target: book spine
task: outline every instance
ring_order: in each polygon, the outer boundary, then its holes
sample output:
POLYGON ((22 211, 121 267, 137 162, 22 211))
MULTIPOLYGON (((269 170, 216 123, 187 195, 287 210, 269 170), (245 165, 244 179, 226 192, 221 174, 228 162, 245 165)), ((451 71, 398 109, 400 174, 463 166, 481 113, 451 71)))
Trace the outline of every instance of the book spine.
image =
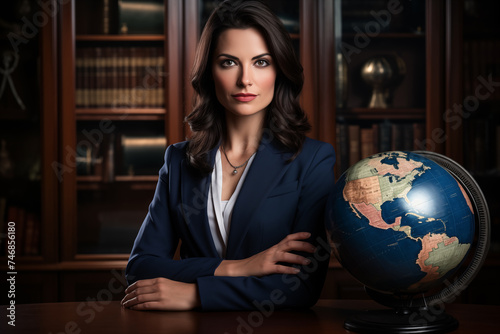
POLYGON ((141 99, 139 94, 140 92, 137 85, 139 81, 139 77, 141 73, 140 67, 140 63, 137 49, 134 46, 129 49, 129 70, 128 72, 130 77, 128 78, 129 86, 129 95, 130 93, 129 106, 132 107, 142 107, 143 100, 141 99))
POLYGON ((360 142, 361 154, 361 159, 367 158, 375 153, 373 149, 373 129, 371 128, 362 128, 360 131, 360 136, 361 144, 360 142))
POLYGON ((402 141, 403 143, 401 125, 399 124, 392 124, 391 129, 391 150, 393 151, 397 151, 402 149, 402 141))
POLYGON ((358 162, 360 159, 361 154, 360 149, 360 129, 359 125, 350 125, 348 126, 349 138, 349 165, 351 166, 358 162))
POLYGON ((125 107, 125 103, 126 99, 125 94, 125 76, 126 72, 125 63, 125 55, 124 57, 125 49, 122 47, 118 47, 117 62, 117 78, 118 78, 117 82, 116 93, 117 93, 116 98, 116 103, 117 107, 125 107))
POLYGON ((118 48, 114 47, 112 48, 111 49, 111 69, 112 67, 111 76, 111 85, 110 89, 111 93, 111 107, 116 107, 119 103, 119 99, 118 101, 119 95, 119 67, 118 48))
POLYGON ((157 87, 158 85, 157 92, 157 107, 165 107, 165 81, 164 77, 165 69, 165 62, 163 49, 162 47, 158 47, 154 49, 156 49, 155 62, 156 73, 157 87))
POLYGON ((388 122, 384 122, 379 125, 379 147, 380 145, 379 151, 382 152, 390 151, 391 149, 391 124, 388 122))
POLYGON ((92 53, 90 48, 84 48, 82 51, 83 56, 82 65, 83 69, 82 70, 83 82, 82 103, 82 107, 87 108, 91 107, 91 99, 90 95, 91 79, 92 81, 91 75, 92 71, 91 66, 92 62, 91 57, 92 53))
POLYGON ((105 107, 105 99, 106 77, 106 60, 103 48, 97 46, 95 50, 96 52, 96 83, 95 91, 96 97, 96 107, 105 107))
POLYGON ((103 89, 103 100, 104 106, 108 108, 112 106, 113 102, 112 94, 113 76, 113 69, 112 48, 110 47, 104 47, 104 55, 105 59, 104 64, 104 79, 105 85, 103 89))
POLYGON ((374 153, 378 153, 380 152, 379 135, 379 124, 375 123, 372 126, 372 149, 374 153))
POLYGON ((84 60, 82 52, 83 51, 81 48, 77 48, 75 52, 76 52, 75 59, 75 79, 76 83, 75 94, 75 101, 76 107, 83 107, 83 91, 84 87, 83 76, 83 62, 84 60))

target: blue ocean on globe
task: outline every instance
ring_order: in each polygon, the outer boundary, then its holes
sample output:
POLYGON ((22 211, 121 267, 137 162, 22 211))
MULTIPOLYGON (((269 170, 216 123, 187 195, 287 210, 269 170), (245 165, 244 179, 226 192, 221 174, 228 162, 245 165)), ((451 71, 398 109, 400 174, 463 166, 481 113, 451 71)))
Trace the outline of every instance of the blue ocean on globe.
POLYGON ((344 268, 363 284, 374 290, 390 293, 411 294, 423 292, 443 282, 458 269, 471 248, 474 237, 475 221, 473 209, 469 197, 463 188, 449 172, 433 161, 412 152, 391 151, 377 154, 362 160, 349 168, 336 183, 333 196, 329 202, 329 217, 327 224, 335 254, 344 268))

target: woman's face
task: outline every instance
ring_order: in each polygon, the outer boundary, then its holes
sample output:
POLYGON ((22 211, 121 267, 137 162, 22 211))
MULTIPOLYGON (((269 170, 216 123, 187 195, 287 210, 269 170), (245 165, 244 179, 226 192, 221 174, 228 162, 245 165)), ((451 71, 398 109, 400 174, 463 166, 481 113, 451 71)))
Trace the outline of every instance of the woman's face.
POLYGON ((222 105, 226 111, 238 116, 248 116, 263 113, 265 109, 272 101, 274 94, 274 88, 276 77, 276 68, 265 41, 259 32, 253 28, 246 29, 227 29, 219 36, 212 62, 212 71, 217 99, 222 105))

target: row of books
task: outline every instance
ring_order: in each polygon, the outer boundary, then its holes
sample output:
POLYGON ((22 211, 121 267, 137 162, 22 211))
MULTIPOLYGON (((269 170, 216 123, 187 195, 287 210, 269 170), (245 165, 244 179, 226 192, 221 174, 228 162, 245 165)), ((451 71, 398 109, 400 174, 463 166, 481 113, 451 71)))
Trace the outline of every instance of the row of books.
POLYGON ((377 153, 394 150, 411 151, 424 149, 423 142, 425 135, 425 124, 420 122, 406 123, 393 123, 386 121, 384 122, 371 124, 368 126, 363 126, 359 124, 337 123, 336 128, 337 154, 337 162, 340 167, 341 172, 345 171, 352 165, 362 159, 377 153))
POLYGON ((164 106, 164 59, 162 47, 78 47, 76 51, 76 106, 82 108, 160 108, 164 106))
POLYGON ((23 256, 36 255, 40 255, 40 220, 37 215, 18 206, 8 206, 6 198, 2 197, 0 200, 0 229, 1 233, 0 244, 0 254, 4 255, 8 255, 8 232, 9 222, 15 222, 15 227, 14 239, 15 243, 15 257, 23 256))

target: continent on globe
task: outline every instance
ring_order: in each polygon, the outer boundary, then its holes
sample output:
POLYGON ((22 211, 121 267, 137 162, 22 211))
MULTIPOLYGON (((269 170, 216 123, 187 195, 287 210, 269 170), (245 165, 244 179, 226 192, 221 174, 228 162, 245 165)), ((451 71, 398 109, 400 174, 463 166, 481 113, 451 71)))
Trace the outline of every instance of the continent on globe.
POLYGON ((457 237, 449 237, 445 234, 435 234, 429 233, 423 237, 421 241, 422 245, 422 249, 419 254, 416 262, 420 266, 421 270, 426 273, 426 276, 416 283, 410 286, 408 290, 420 290, 424 288, 426 284, 431 284, 436 280, 442 277, 449 271, 455 268, 465 256, 470 248, 470 244, 460 244, 457 237))
POLYGON ((374 227, 385 229, 392 227, 397 223, 389 225, 384 222, 381 216, 381 207, 385 202, 394 200, 397 198, 402 198, 409 203, 407 196, 412 187, 412 183, 415 178, 423 174, 430 167, 424 166, 422 162, 415 161, 409 158, 405 152, 390 152, 390 153, 375 155, 361 161, 346 172, 346 184, 343 193, 344 199, 348 202, 356 215, 360 218, 358 211, 369 220, 369 224, 374 227))

